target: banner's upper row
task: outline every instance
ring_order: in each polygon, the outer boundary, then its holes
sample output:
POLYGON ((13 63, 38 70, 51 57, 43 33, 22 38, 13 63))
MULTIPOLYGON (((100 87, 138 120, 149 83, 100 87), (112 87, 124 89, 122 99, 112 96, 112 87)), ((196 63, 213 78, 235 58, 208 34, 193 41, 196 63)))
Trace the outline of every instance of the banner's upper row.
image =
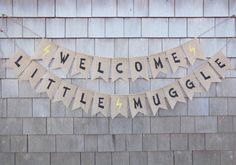
POLYGON ((127 58, 111 58, 94 56, 82 53, 72 51, 68 49, 62 47, 46 39, 42 40, 37 50, 31 59, 37 60, 41 60, 52 69, 56 69, 61 68, 66 74, 69 73, 73 76, 80 73, 83 77, 87 78, 91 76, 91 79, 95 79, 100 77, 106 81, 110 79, 114 81, 120 78, 126 80, 131 77, 133 81, 139 78, 149 79, 149 70, 153 78, 156 78, 160 72, 167 74, 171 72, 175 73, 179 67, 187 67, 189 62, 192 66, 197 58, 198 59, 205 60, 205 56, 203 52, 200 47, 198 39, 195 38, 177 47, 170 49, 166 51, 153 54, 147 56, 127 58))

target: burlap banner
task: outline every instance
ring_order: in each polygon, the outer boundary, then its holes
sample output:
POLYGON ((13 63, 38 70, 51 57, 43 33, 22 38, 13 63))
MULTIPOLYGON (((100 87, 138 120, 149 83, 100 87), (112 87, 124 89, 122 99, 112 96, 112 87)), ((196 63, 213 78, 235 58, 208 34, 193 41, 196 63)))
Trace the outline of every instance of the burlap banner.
MULTIPOLYGON (((213 82, 220 82, 227 70, 232 68, 229 59, 226 58, 222 52, 219 52, 208 61, 196 69, 189 75, 183 77, 162 88, 135 94, 125 95, 111 95, 93 91, 76 86, 66 80, 63 80, 55 75, 46 71, 46 69, 41 65, 34 61, 22 51, 19 51, 7 61, 8 66, 13 69, 19 78, 29 81, 32 87, 36 89, 37 92, 46 92, 51 100, 55 102, 58 101, 62 101, 65 106, 71 108, 72 110, 81 109, 85 112, 91 114, 92 116, 100 114, 106 117, 110 116, 113 118, 120 115, 128 117, 130 113, 132 117, 139 115, 149 115, 148 107, 150 107, 152 115, 156 115, 159 109, 168 109, 169 105, 172 110, 178 102, 186 103, 186 95, 191 101, 195 93, 203 92, 204 88, 207 92, 213 82)), ((107 80, 109 74, 106 73, 104 68, 109 67, 117 68, 119 70, 124 69, 127 65, 123 59, 118 59, 110 65, 110 58, 97 58, 89 63, 94 67, 99 66, 94 72, 99 72, 94 75, 92 73, 92 78, 99 76, 107 80), (101 63, 97 65, 93 63, 101 63), (103 73, 97 71, 103 71, 103 73)), ((164 55, 158 54, 148 59, 157 61, 156 69, 160 69, 156 74, 162 69, 164 68, 164 59, 165 61, 164 55)), ((139 69, 142 68, 146 72, 147 61, 141 61, 141 59, 133 58, 131 63, 135 66, 135 62, 139 62, 139 69)), ((69 54, 73 56, 73 53, 63 49, 63 53, 69 54)), ((88 62, 83 61, 80 66, 89 67, 86 63, 88 62)), ((185 59, 182 57, 176 56, 180 61, 185 59)), ((136 77, 142 76, 138 72, 136 77)), ((174 49, 178 54, 179 50, 174 49)), ((123 77, 120 75, 115 78, 123 77)), ((170 58, 175 57, 171 55, 170 58)))
POLYGON ((108 82, 109 78, 113 81, 119 79, 128 80, 130 77, 133 81, 139 78, 143 78, 147 80, 149 79, 149 70, 150 70, 152 77, 156 78, 160 72, 167 74, 171 72, 175 73, 179 67, 187 67, 187 59, 192 66, 196 59, 205 60, 205 57, 201 49, 197 39, 191 40, 175 48, 173 48, 163 52, 153 54, 149 56, 136 57, 128 58, 112 58, 93 56, 69 50, 55 44, 49 40, 43 39, 40 44, 39 47, 33 57, 33 59, 42 59, 45 64, 50 64, 51 69, 56 69, 61 68, 66 74, 70 72, 70 75, 74 76, 78 74, 85 78, 91 77, 93 79, 101 78, 108 82))

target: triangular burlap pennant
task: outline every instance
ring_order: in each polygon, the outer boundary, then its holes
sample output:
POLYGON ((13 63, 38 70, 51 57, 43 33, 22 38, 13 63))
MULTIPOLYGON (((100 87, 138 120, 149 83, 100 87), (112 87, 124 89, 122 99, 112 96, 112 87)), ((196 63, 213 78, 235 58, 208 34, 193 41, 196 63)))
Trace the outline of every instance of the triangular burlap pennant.
POLYGON ((202 88, 199 81, 198 81, 196 77, 193 73, 191 74, 181 78, 180 80, 179 78, 179 82, 186 95, 187 95, 190 100, 192 100, 192 99, 194 95, 194 93, 201 91, 202 88))
POLYGON ((210 63, 207 63, 201 66, 201 67, 194 71, 194 73, 196 77, 200 82, 202 86, 203 86, 206 91, 208 91, 210 87, 212 82, 219 82, 221 81, 218 76, 216 72, 214 70, 209 64, 210 63))
POLYGON ((204 54, 200 47, 199 42, 198 44, 198 39, 196 38, 183 44, 182 47, 184 51, 185 52, 188 59, 191 65, 193 65, 196 59, 200 59, 204 60, 206 59, 204 54))
POLYGON ((91 71, 91 77, 93 80, 100 77, 106 81, 108 81, 109 77, 110 65, 111 62, 109 58, 101 57, 99 57, 95 56, 93 60, 91 71))
POLYGON ((167 100, 172 110, 173 109, 174 109, 175 106, 177 102, 184 102, 185 104, 186 100, 185 102, 183 91, 182 91, 180 86, 177 81, 163 88, 164 93, 167 100))
POLYGON ((27 56, 25 52, 21 50, 18 50, 11 58, 7 60, 7 67, 12 68, 17 77, 24 71, 29 64, 30 64, 31 60, 29 56, 27 56))
POLYGON ((212 57, 209 61, 210 64, 219 75, 223 78, 225 77, 225 72, 230 69, 232 69, 232 67, 230 61, 223 53, 224 52, 218 52, 217 54, 212 57))
POLYGON ((169 71, 170 73, 170 67, 168 62, 166 58, 166 54, 164 53, 157 53, 159 54, 155 54, 148 56, 148 60, 150 65, 149 64, 151 71, 153 79, 154 78, 156 78, 160 72, 167 74, 169 71))
POLYGON ((133 94, 128 96, 129 98, 129 105, 132 117, 134 117, 140 112, 144 114, 145 115, 149 114, 147 112, 146 100, 145 95, 146 94, 133 94))
POLYGON ((46 69, 41 65, 34 61, 32 61, 22 74, 20 77, 21 80, 28 80, 33 88, 37 87, 36 86, 40 81, 43 77, 46 71, 46 69))
POLYGON ((85 89, 79 88, 78 87, 75 97, 74 102, 72 107, 72 111, 73 110, 80 108, 85 112, 88 113, 90 108, 91 108, 92 101, 94 94, 93 92, 85 89))
POLYGON ((110 96, 106 94, 98 93, 96 92, 93 99, 93 104, 91 113, 93 116, 100 112, 102 114, 106 117, 108 117, 109 113, 108 115, 109 111, 110 103, 110 96))
POLYGON ((129 59, 130 67, 131 76, 132 80, 133 81, 140 77, 144 78, 144 79, 148 80, 149 77, 148 76, 147 58, 145 57, 134 57, 129 59))
POLYGON ((184 56, 184 53, 181 47, 180 46, 175 48, 174 48, 167 51, 166 52, 167 57, 173 72, 174 73, 176 72, 179 67, 185 67, 187 66, 187 62, 184 56))
POLYGON ((68 49, 63 48, 59 47, 56 52, 54 61, 53 62, 51 68, 53 69, 62 68, 63 71, 67 74, 69 71, 73 62, 75 56, 75 52, 71 51, 68 49))
POLYGON ((77 74, 80 73, 84 78, 88 78, 89 76, 90 70, 92 63, 93 59, 92 56, 87 55, 79 53, 77 53, 75 57, 74 63, 72 69, 71 74, 72 76, 77 74))
POLYGON ((128 60, 124 58, 113 58, 112 61, 111 69, 111 73, 112 81, 114 81, 120 78, 122 78, 124 80, 128 80, 128 60))
POLYGON ((111 112, 111 118, 115 118, 116 116, 120 114, 127 118, 128 116, 128 97, 125 95, 112 95, 111 98, 111 108, 110 106, 111 112))
POLYGON ((59 86, 61 82, 61 79, 55 75, 51 73, 47 72, 43 77, 41 82, 38 86, 36 90, 38 92, 46 92, 49 98, 52 99, 57 91, 59 86))
POLYGON ((147 92, 146 93, 148 100, 149 104, 154 115, 156 115, 159 109, 159 108, 166 109, 167 109, 167 105, 165 100, 165 96, 163 90, 161 89, 156 89, 158 90, 154 90, 147 92))
POLYGON ((34 55, 33 54, 32 59, 42 59, 44 63, 48 65, 52 60, 55 55, 56 52, 58 47, 57 45, 47 39, 42 39, 39 45, 39 47, 36 51, 34 55))
POLYGON ((53 101, 55 102, 62 101, 66 107, 70 107, 69 106, 73 98, 76 91, 76 86, 64 80, 62 80, 58 89, 57 90, 56 95, 55 93, 54 99, 53 101))

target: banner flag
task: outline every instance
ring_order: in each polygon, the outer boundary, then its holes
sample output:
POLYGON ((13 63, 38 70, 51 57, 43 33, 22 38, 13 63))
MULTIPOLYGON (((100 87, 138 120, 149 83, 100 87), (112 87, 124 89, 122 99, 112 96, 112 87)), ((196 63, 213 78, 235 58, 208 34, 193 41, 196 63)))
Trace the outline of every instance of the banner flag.
POLYGON ((56 50, 55 59, 53 61, 51 68, 53 69, 62 68, 63 71, 67 74, 69 71, 73 62, 75 56, 75 52, 71 51, 68 49, 63 48, 59 47, 57 51, 56 50))
POLYGON ((128 61, 124 58, 114 58, 112 59, 111 70, 111 74, 112 80, 113 82, 118 79, 120 78, 124 80, 128 80, 129 76, 128 78, 129 74, 128 76, 128 61))
POLYGON ((223 53, 224 52, 218 52, 217 54, 212 57, 209 61, 210 64, 217 73, 223 78, 225 77, 225 74, 227 70, 232 69, 232 67, 230 63, 230 60, 227 58, 226 57, 223 53))
POLYGON ((145 96, 146 97, 145 93, 142 94, 132 94, 128 96, 129 98, 129 105, 132 117, 135 117, 139 112, 144 114, 145 115, 149 114, 147 112, 146 100, 145 96))
POLYGON ((17 77, 19 77, 19 76, 26 68, 30 63, 31 61, 30 57, 23 51, 22 50, 18 50, 11 58, 7 60, 7 67, 12 68, 17 77))
POLYGON ((184 53, 181 47, 179 46, 180 47, 173 48, 167 51, 166 52, 168 60, 172 69, 173 73, 175 73, 179 67, 187 67, 187 61, 184 56, 184 53))
POLYGON ((111 118, 115 118, 116 116, 120 114, 127 118, 128 116, 128 97, 125 95, 112 95, 111 98, 111 118))
POLYGON ((221 81, 218 76, 216 72, 214 70, 209 64, 210 63, 207 63, 201 66, 201 67, 194 71, 194 73, 196 77, 200 82, 202 86, 203 86, 206 91, 208 91, 210 87, 212 82, 219 82, 221 81))
POLYGON ((73 63, 71 74, 72 76, 77 74, 80 73, 84 78, 88 78, 89 77, 90 69, 90 68, 92 64, 93 58, 90 56, 83 54, 79 53, 75 55, 74 65, 73 63))
POLYGON ((79 88, 77 88, 77 90, 74 101, 72 108, 72 110, 74 110, 80 108, 85 112, 88 113, 90 108, 91 108, 92 102, 92 101, 94 94, 93 92, 85 89, 79 88))
POLYGON ((42 59, 45 64, 48 65, 49 65, 55 55, 55 54, 57 50, 58 46, 49 40, 47 39, 42 39, 39 45, 39 47, 36 51, 34 55, 33 54, 32 59, 42 59))
POLYGON ((91 77, 93 80, 100 77, 106 81, 108 81, 109 77, 110 65, 111 62, 109 58, 101 57, 99 57, 95 56, 93 60, 93 61, 91 69, 91 77))
POLYGON ((132 81, 134 81, 138 78, 141 77, 147 80, 148 80, 149 77, 148 76, 147 60, 147 58, 145 57, 134 57, 129 59, 130 66, 130 70, 132 81))
POLYGON ((202 50, 200 48, 200 44, 199 46, 198 39, 196 38, 183 44, 182 47, 183 48, 186 55, 191 65, 193 65, 196 59, 200 59, 204 60, 206 59, 204 54, 202 50))
POLYGON ((149 64, 151 71, 153 79, 154 78, 156 78, 160 72, 167 74, 169 71, 170 73, 170 67, 168 62, 166 58, 166 54, 164 53, 157 53, 159 54, 155 54, 148 56, 148 60, 150 65, 149 64))
POLYGON ((187 102, 185 101, 183 92, 177 81, 163 88, 165 96, 172 110, 173 109, 174 109, 175 106, 178 101, 181 102, 185 102, 183 103, 187 102))
POLYGON ((36 86, 40 81, 43 77, 46 72, 46 69, 41 65, 34 61, 32 61, 24 71, 20 77, 21 80, 27 80, 29 81, 32 88, 35 88, 36 86))
POLYGON ((109 116, 108 111, 109 113, 110 103, 110 97, 109 95, 96 92, 95 93, 93 99, 92 111, 91 112, 92 116, 93 116, 100 112, 102 114, 106 117, 108 117, 109 116))
POLYGON ((167 109, 167 105, 165 100, 165 96, 163 90, 161 89, 157 89, 155 90, 146 92, 146 93, 148 100, 149 104, 154 115, 156 115, 159 109, 160 108, 168 110, 167 109))
POLYGON ((67 108, 69 107, 72 100, 76 91, 76 86, 64 80, 62 80, 58 89, 57 88, 57 92, 55 94, 53 102, 55 102, 62 101, 67 108))

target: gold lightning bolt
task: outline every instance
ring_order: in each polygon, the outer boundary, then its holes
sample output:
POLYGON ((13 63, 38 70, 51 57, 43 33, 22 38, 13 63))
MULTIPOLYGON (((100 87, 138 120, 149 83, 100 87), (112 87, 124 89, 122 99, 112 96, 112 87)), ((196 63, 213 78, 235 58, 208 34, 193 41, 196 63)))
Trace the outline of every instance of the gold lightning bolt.
POLYGON ((195 53, 196 51, 195 47, 189 47, 189 49, 190 53, 196 54, 195 53))
POLYGON ((120 109, 122 106, 122 101, 121 103, 119 97, 116 102, 116 107, 118 107, 120 109))
POLYGON ((43 49, 44 54, 42 55, 44 56, 46 55, 51 51, 49 50, 51 46, 49 45, 47 46, 43 49))

